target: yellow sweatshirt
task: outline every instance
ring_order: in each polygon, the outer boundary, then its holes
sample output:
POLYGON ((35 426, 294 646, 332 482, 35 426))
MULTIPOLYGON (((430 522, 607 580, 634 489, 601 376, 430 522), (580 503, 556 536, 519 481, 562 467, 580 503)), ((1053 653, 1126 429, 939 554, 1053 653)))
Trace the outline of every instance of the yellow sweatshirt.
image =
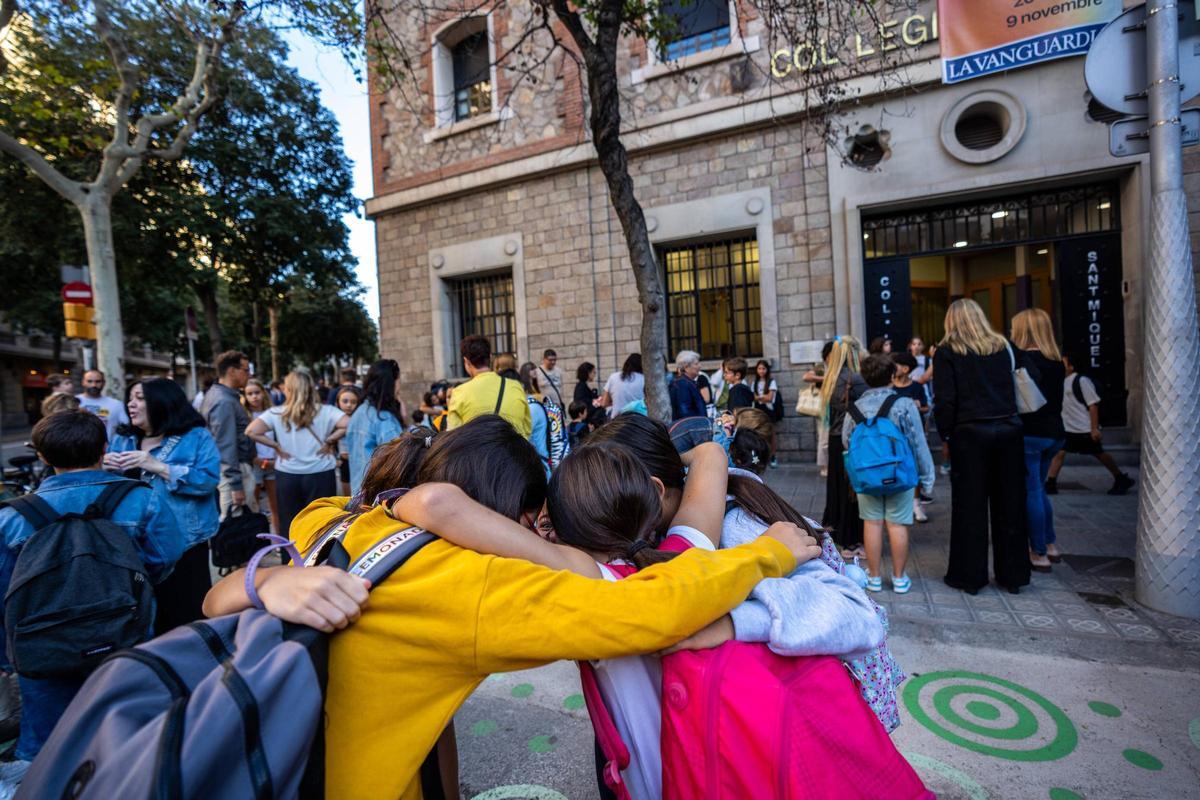
MULTIPOLYGON (((686 637, 739 604, 760 580, 787 574, 796 566, 788 548, 767 536, 749 544, 715 552, 694 548, 667 563, 648 568, 618 582, 591 579, 519 560, 479 554, 438 539, 423 548, 372 593, 362 619, 332 639, 326 709, 326 788, 328 798, 421 799, 419 767, 458 708, 488 674, 534 667, 562 659, 596 659, 654 652, 686 637)), ((344 510, 347 497, 316 500, 296 517, 290 532, 302 551, 344 510)), ((378 506, 355 521, 343 541, 351 557, 357 557, 387 533, 402 526, 378 506)))

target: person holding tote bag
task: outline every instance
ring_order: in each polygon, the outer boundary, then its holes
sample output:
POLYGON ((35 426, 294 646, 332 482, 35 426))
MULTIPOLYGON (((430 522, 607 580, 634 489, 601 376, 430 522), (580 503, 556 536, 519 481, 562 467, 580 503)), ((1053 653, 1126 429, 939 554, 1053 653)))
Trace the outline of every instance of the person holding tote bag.
POLYGON ((829 356, 827 369, 821 390, 822 405, 829 436, 825 505, 821 522, 828 530, 845 558, 866 554, 863 548, 863 525, 859 515, 855 494, 851 489, 844 463, 844 444, 841 433, 849 404, 855 402, 868 388, 859 371, 861 344, 853 336, 838 336, 829 356))
POLYGON ((336 442, 345 435, 349 418, 337 407, 321 403, 311 376, 305 372, 295 371, 288 374, 284 383, 285 403, 267 411, 250 423, 245 432, 253 441, 276 450, 276 488, 279 513, 278 532, 285 537, 295 516, 314 500, 336 495, 336 442))
POLYGON ((948 445, 951 463, 952 499, 951 536, 948 570, 943 582, 973 595, 988 584, 988 543, 989 521, 996 582, 1015 595, 1031 580, 1027 540, 1024 442, 1015 389, 1014 368, 1025 367, 1035 380, 1039 376, 1020 351, 1013 357, 1007 339, 993 330, 982 308, 974 300, 963 298, 951 303, 945 318, 945 335, 934 356, 935 418, 939 434, 948 445))
POLYGON ((1017 314, 1012 321, 1012 339, 1023 355, 1035 367, 1037 375, 1036 384, 1045 400, 1045 404, 1033 412, 1022 414, 1025 466, 1026 504, 1029 535, 1031 569, 1042 572, 1051 572, 1051 562, 1062 561, 1056 545, 1052 504, 1045 491, 1045 484, 1053 457, 1064 445, 1065 433, 1061 415, 1064 389, 1065 370, 1059 348, 1055 340, 1049 315, 1041 309, 1028 309, 1017 314))

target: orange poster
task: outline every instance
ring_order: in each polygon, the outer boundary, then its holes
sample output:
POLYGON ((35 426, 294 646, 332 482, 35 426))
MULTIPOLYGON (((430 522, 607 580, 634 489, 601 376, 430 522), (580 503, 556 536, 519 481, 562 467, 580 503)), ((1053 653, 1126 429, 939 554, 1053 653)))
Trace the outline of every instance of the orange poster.
POLYGON ((944 83, 953 83, 1049 60, 1085 54, 1099 30, 1122 12, 1122 0, 939 0, 938 5, 944 83))

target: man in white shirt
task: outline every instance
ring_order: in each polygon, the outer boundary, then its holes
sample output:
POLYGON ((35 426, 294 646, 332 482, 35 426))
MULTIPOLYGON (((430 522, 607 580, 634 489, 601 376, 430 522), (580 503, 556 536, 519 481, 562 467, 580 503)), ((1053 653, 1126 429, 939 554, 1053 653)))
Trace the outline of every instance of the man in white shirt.
POLYGON ((563 391, 563 379, 562 372, 557 367, 557 353, 552 349, 546 349, 543 354, 542 362, 539 368, 539 383, 543 391, 543 395, 548 397, 558 404, 560 408, 565 410, 569 405, 564 402, 563 391))
POLYGON ((1101 399, 1092 380, 1075 372, 1071 358, 1064 354, 1063 361, 1066 371, 1061 414, 1065 433, 1065 449, 1056 454, 1051 463, 1046 482, 1046 493, 1057 494, 1057 477, 1063 465, 1066 452, 1094 456, 1113 475, 1114 484, 1107 492, 1111 495, 1124 495, 1134 484, 1134 479, 1122 472, 1111 455, 1103 450, 1101 443, 1102 436, 1099 421, 1099 404, 1101 399))
POLYGON ((85 392, 78 395, 81 409, 98 416, 105 423, 108 439, 111 441, 119 425, 128 424, 129 420, 124 403, 116 399, 103 395, 103 390, 106 384, 106 378, 103 372, 93 369, 85 372, 82 383, 85 392))

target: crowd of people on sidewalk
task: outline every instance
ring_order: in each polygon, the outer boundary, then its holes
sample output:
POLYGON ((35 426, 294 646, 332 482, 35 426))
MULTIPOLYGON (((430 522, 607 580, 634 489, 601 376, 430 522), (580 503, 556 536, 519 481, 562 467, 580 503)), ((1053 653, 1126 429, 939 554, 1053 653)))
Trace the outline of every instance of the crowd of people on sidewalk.
MULTIPOLYGON (((869 590, 882 591, 882 530, 885 526, 891 550, 893 592, 905 593, 912 584, 904 570, 908 551, 908 526, 928 519, 923 506, 931 503, 935 472, 928 441, 932 432, 941 443, 941 473, 951 480, 951 539, 946 584, 974 595, 989 583, 989 538, 995 583, 1013 594, 1029 583, 1030 570, 1049 571, 1061 558, 1054 531, 1051 495, 1056 492, 1055 478, 1067 453, 1094 455, 1115 477, 1109 494, 1125 494, 1134 483, 1100 446, 1099 399, 1094 382, 1073 369, 1082 359, 1059 351, 1048 314, 1040 309, 1027 309, 1013 316, 1011 340, 993 329, 984 310, 971 298, 952 302, 945 317, 945 336, 928 356, 921 338, 912 339, 906 352, 892 352, 890 340, 874 340, 865 354, 854 337, 840 336, 825 345, 822 362, 804 376, 819 402, 811 405, 820 429, 818 461, 827 480, 823 522, 846 557, 867 557, 869 590), (855 431, 880 416, 893 426, 902 458, 895 460, 891 485, 856 490, 852 467, 872 451, 854 444, 855 431)), ((858 433, 865 438, 878 435, 874 429, 858 433)))
MULTIPOLYGON (((401 365, 385 358, 329 387, 302 369, 269 386, 253 376, 245 353, 218 355, 215 379, 194 402, 168 378, 136 380, 123 404, 103 396, 104 374, 88 371, 81 395, 48 412, 32 431, 35 450, 56 472, 34 493, 0 507, 0 589, 5 591, 6 672, 15 676, 22 702, 18 742, 0 764, 0 791, 12 791, 27 773, 29 792, 59 794, 76 765, 50 762, 71 757, 90 727, 57 724, 70 707, 76 719, 113 698, 87 678, 109 653, 181 629, 204 633, 204 620, 258 608, 289 622, 331 634, 321 747, 324 787, 332 796, 454 796, 458 775, 452 715, 488 673, 576 659, 597 737, 597 783, 603 797, 695 797, 717 773, 752 796, 768 775, 827 797, 871 786, 874 797, 932 797, 887 737, 897 724, 896 688, 905 677, 886 647, 886 617, 870 596, 884 589, 884 542, 890 545, 891 591, 906 593, 909 526, 925 519, 937 473, 928 441, 933 425, 951 478, 951 544, 946 583, 973 594, 988 583, 989 533, 996 582, 1014 593, 1059 558, 1053 527, 1053 471, 1061 450, 1102 456, 1095 387, 1057 347, 1047 315, 1034 309, 1015 316, 1011 341, 993 330, 975 302, 959 299, 946 314, 945 337, 929 355, 918 338, 903 352, 843 335, 827 343, 796 409, 818 419, 827 500, 820 525, 789 505, 761 479, 776 462, 776 429, 786 402, 768 362, 729 358, 708 376, 696 351, 679 351, 668 383, 670 426, 647 416, 643 359, 635 352, 599 386, 594 363, 579 363, 570 400, 555 350, 522 365, 478 335, 459 343, 465 381, 434 384, 411 413, 401 398, 401 365), (213 585, 215 555, 227 531, 258 518, 279 537, 213 585), (777 739, 781 727, 810 743, 822 774, 796 768, 777 739), (116 533, 120 552, 101 558, 82 544, 101 531, 116 533), (665 684, 708 701, 683 709, 660 702, 665 684), (370 566, 403 553, 404 572, 390 581, 370 566), (286 544, 294 565, 264 566, 267 551, 286 544), (102 596, 129 573, 134 600, 102 596), (700 712, 715 703, 738 723, 718 724, 700 712), (84 555, 57 565, 52 554, 74 548, 84 555), (781 720, 761 712, 771 707, 791 709, 781 720), (737 755, 755 748, 754 768, 737 755)), ((88 747, 118 749, 124 742, 88 741, 88 747)), ((288 711, 268 705, 255 712, 268 718, 288 711)), ((1115 493, 1132 483, 1116 470, 1115 493)), ((183 639, 161 638, 164 653, 183 639)))

